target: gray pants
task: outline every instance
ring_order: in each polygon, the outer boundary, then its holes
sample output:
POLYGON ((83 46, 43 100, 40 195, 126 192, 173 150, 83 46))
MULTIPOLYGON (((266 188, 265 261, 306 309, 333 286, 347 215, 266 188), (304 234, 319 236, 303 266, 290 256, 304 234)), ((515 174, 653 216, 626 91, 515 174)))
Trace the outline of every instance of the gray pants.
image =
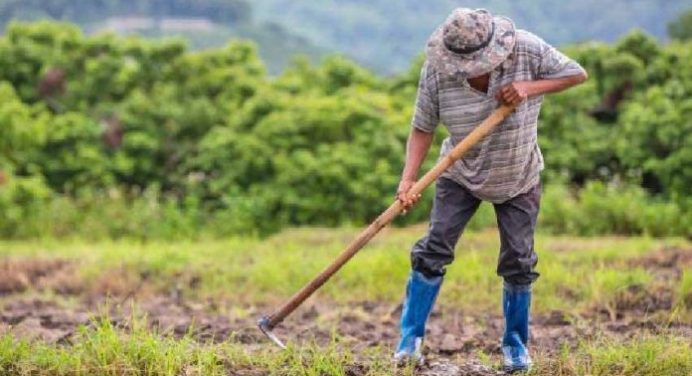
MULTIPOLYGON (((439 178, 436 183, 436 191, 428 233, 414 245, 411 254, 412 268, 429 277, 445 275, 445 268, 454 260, 454 248, 465 226, 482 202, 462 186, 448 178, 439 178)), ((537 256, 534 250, 534 233, 541 194, 540 183, 529 191, 500 204, 494 204, 501 242, 500 252, 496 274, 503 277, 506 282, 512 285, 527 285, 532 283, 540 276, 534 269, 537 263, 537 256)))

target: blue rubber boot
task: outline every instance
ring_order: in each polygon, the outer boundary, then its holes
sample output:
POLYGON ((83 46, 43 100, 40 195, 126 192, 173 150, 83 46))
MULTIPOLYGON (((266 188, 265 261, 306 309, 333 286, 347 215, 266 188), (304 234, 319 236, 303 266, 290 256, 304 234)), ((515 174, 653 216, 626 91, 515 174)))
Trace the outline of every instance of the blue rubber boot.
POLYGON ((506 283, 503 290, 503 311, 505 319, 505 332, 502 341, 502 349, 504 357, 504 371, 511 372, 528 370, 531 366, 532 362, 527 349, 529 329, 529 314, 531 299, 531 285, 513 285, 506 283))
POLYGON ((395 362, 400 363, 408 362, 422 364, 424 360, 421 352, 423 339, 425 332, 425 325, 439 291, 442 281, 442 277, 438 277, 428 278, 421 273, 416 271, 412 271, 408 281, 405 300, 403 306, 400 323, 401 333, 401 338, 394 357, 395 362))

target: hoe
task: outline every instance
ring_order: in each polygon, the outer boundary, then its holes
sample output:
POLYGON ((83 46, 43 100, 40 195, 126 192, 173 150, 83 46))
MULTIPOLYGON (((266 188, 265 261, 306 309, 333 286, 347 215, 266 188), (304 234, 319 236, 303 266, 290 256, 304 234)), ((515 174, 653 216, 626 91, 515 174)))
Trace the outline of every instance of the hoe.
MULTIPOLYGON (((403 205, 397 200, 378 217, 351 242, 334 261, 295 294, 272 314, 262 317, 258 322, 259 329, 275 344, 285 350, 285 344, 273 333, 273 329, 279 324, 328 280, 375 236, 380 230, 386 226, 404 210, 403 205)), ((513 106, 503 105, 497 109, 487 118, 482 122, 447 155, 443 158, 419 180, 413 185, 409 193, 414 196, 421 193, 449 167, 482 139, 489 134, 514 110, 513 106)))

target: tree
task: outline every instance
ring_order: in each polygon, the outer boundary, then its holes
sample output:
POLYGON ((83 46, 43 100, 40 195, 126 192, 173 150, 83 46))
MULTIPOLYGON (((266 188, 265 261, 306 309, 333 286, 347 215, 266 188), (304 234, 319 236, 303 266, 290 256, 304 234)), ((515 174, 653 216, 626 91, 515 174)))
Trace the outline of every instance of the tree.
POLYGON ((668 33, 671 38, 679 40, 684 41, 692 39, 692 9, 686 11, 681 14, 674 20, 668 23, 667 27, 668 33))

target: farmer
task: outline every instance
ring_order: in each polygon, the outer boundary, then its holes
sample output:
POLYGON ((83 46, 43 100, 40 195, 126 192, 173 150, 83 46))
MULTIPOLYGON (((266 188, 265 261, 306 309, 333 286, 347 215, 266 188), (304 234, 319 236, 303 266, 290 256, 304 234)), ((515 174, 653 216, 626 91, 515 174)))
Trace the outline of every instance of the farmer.
POLYGON ((411 131, 407 142, 406 161, 396 196, 408 210, 420 197, 408 194, 433 140, 433 133, 439 122, 443 123, 450 135, 442 144, 441 156, 445 155, 501 103, 518 106, 495 131, 468 152, 438 179, 428 232, 413 246, 411 254, 412 271, 408 280, 400 325, 401 337, 395 355, 395 361, 422 362, 421 348, 426 322, 442 283, 446 267, 454 260, 454 248, 464 228, 483 200, 493 203, 501 240, 497 272, 504 279, 502 299, 505 327, 502 345, 505 370, 512 371, 528 369, 532 362, 527 350, 531 285, 540 275, 536 272, 537 256, 534 250, 534 234, 541 193, 540 178, 543 160, 537 141, 537 121, 544 94, 558 92, 587 80, 587 74, 581 66, 533 34, 516 28, 510 19, 492 15, 487 10, 457 8, 427 41, 426 58, 421 73, 411 131))

